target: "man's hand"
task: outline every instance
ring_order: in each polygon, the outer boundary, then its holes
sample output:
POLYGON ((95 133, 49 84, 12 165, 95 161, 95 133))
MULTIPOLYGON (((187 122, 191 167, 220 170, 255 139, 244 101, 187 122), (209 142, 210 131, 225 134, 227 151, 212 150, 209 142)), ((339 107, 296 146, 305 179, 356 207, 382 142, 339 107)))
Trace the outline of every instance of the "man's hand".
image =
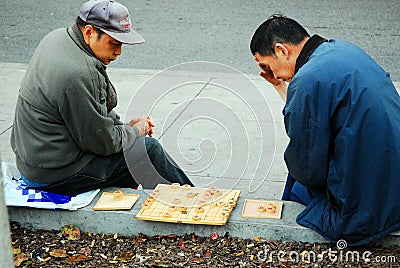
POLYGON ((260 76, 262 77, 274 86, 277 86, 282 85, 280 84, 285 82, 278 79, 276 79, 273 73, 270 68, 259 62, 258 61, 256 57, 255 58, 258 63, 258 65, 261 70, 259 73, 260 76))
POLYGON ((147 116, 147 122, 150 128, 148 134, 151 138, 153 134, 153 127, 155 127, 155 125, 152 118, 153 117, 147 116))
POLYGON ((276 78, 275 77, 271 69, 263 64, 259 62, 258 58, 255 55, 254 58, 258 63, 258 65, 261 70, 259 74, 262 77, 267 81, 272 84, 280 96, 282 100, 286 103, 286 98, 287 90, 288 86, 286 82, 276 78))
POLYGON ((140 117, 132 119, 128 124, 129 126, 138 128, 139 132, 139 136, 142 136, 149 135, 151 138, 153 134, 153 129, 152 129, 155 125, 154 126, 153 119, 149 116, 144 115, 140 117))

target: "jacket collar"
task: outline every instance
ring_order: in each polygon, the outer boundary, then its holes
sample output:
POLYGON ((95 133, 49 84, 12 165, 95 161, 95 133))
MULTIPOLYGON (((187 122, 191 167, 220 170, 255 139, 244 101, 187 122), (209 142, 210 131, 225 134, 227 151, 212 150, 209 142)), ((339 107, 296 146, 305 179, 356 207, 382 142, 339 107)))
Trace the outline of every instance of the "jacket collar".
POLYGON ((106 66, 100 61, 96 58, 93 52, 90 47, 86 44, 85 40, 84 40, 82 32, 77 25, 78 24, 74 24, 67 29, 68 34, 76 44, 79 48, 89 55, 96 59, 96 66, 97 68, 106 69, 106 66))
POLYGON ((294 74, 296 74, 301 67, 307 62, 309 58, 317 47, 324 42, 328 42, 328 40, 318 35, 313 35, 305 44, 298 57, 296 61, 295 69, 294 74))
POLYGON ((107 85, 106 91, 107 93, 107 108, 109 112, 117 105, 117 96, 115 88, 112 84, 106 72, 106 65, 104 65, 101 61, 96 58, 93 52, 84 40, 82 32, 76 24, 73 25, 66 30, 69 35, 79 48, 89 55, 93 57, 95 60, 96 68, 104 77, 106 81, 107 85))

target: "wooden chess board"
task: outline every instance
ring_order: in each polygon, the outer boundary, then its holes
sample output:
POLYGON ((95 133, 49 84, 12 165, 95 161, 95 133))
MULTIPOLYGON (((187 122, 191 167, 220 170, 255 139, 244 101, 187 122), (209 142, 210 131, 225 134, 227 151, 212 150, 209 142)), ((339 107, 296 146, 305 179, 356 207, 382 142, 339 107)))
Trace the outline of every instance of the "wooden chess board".
POLYGON ((236 206, 237 201, 240 194, 240 190, 234 190, 218 189, 214 187, 208 188, 203 188, 191 187, 188 185, 181 186, 177 184, 168 185, 164 184, 159 184, 148 197, 142 205, 142 207, 136 216, 136 219, 143 220, 192 224, 221 225, 225 225, 232 211, 236 206))

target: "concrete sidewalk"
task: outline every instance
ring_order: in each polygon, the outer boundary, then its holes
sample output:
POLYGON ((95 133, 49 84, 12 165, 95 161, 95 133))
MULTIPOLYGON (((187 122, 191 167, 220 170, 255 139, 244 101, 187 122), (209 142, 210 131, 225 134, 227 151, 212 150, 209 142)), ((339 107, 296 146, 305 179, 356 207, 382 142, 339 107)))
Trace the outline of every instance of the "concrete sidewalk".
MULTIPOLYGON (((75 211, 55 211, 9 207, 10 219, 35 228, 58 229, 67 224, 75 224, 84 231, 128 234, 143 233, 147 234, 192 233, 207 236, 216 230, 220 235, 228 231, 231 235, 247 238, 261 236, 267 239, 296 240, 315 242, 325 241, 321 237, 312 231, 296 224, 295 217, 305 207, 292 202, 285 202, 282 220, 246 219, 241 217, 241 210, 245 199, 261 199, 276 200, 280 199, 287 173, 283 158, 283 152, 288 140, 284 130, 282 114, 283 103, 272 87, 255 75, 245 75, 227 66, 209 62, 199 62, 179 65, 162 71, 108 68, 111 80, 117 89, 119 103, 116 109, 125 121, 142 113, 151 114, 156 124, 154 137, 157 138, 198 187, 208 187, 212 185, 220 188, 242 190, 238 204, 226 226, 191 225, 136 221, 135 216, 146 196, 145 192, 139 191, 141 197, 131 211, 93 211, 93 207, 100 194, 95 199, 89 207, 75 211)), ((19 85, 27 66, 23 64, 0 63, 0 82, 3 86, 1 90, 0 135, 2 161, 15 162, 9 143, 10 132, 19 85)), ((391 236, 383 243, 398 243, 397 236, 391 236)), ((124 192, 133 192, 129 188, 124 192)))

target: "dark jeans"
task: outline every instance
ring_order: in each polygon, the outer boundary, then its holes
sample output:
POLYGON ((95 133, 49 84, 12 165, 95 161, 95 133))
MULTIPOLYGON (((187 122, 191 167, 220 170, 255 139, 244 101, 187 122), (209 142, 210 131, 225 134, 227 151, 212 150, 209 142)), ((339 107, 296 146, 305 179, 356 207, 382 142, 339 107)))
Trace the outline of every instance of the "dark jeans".
POLYGON ((38 189, 61 194, 74 196, 81 193, 96 189, 108 187, 136 188, 140 183, 144 189, 152 189, 160 183, 172 183, 187 184, 194 186, 185 174, 165 151, 162 146, 156 139, 147 137, 141 137, 135 142, 133 146, 127 149, 122 152, 106 156, 96 156, 92 161, 76 174, 61 181, 52 184, 37 188, 38 189))

